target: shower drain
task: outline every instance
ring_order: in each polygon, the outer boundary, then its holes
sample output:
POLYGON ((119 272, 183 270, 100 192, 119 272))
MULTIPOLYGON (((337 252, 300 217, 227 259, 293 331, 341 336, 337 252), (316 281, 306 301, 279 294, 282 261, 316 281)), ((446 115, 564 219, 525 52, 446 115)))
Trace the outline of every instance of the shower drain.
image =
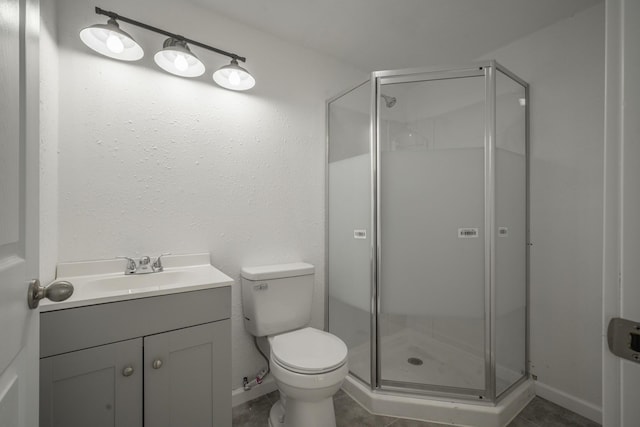
POLYGON ((423 360, 419 358, 414 357, 410 357, 407 361, 408 363, 412 365, 419 366, 423 364, 423 360))

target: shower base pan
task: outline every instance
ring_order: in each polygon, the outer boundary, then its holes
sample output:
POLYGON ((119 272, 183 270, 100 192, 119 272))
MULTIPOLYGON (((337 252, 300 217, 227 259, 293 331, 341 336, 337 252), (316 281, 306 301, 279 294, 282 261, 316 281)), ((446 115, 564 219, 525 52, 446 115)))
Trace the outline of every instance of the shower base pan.
POLYGON ((440 398, 430 398, 408 395, 378 391, 374 391, 349 374, 343 384, 342 389, 371 413, 381 415, 413 419, 423 421, 461 426, 486 427, 505 427, 535 396, 533 381, 529 380, 524 382, 512 390, 495 405, 466 403, 440 398))

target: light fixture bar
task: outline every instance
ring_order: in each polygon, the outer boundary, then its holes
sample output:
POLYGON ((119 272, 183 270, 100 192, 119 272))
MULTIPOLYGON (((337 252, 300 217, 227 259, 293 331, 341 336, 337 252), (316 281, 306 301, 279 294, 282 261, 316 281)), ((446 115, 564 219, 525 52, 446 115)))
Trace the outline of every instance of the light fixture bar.
POLYGON ((95 9, 96 14, 103 15, 113 19, 117 20, 155 32, 166 36, 172 38, 184 41, 188 43, 214 52, 228 57, 236 61, 246 62, 246 58, 233 53, 228 52, 196 41, 177 34, 171 33, 161 29, 123 16, 111 11, 106 11, 96 6, 95 9))

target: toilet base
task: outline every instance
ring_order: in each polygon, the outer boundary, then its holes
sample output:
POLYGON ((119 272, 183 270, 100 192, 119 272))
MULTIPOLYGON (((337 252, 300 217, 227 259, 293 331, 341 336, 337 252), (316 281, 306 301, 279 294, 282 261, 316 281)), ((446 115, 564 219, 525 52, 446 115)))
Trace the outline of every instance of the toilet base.
POLYGON ((280 427, 284 426, 284 410, 283 405, 281 400, 278 400, 272 407, 269 414, 269 427, 280 427))
POLYGON ((312 402, 298 401, 291 399, 289 396, 286 401, 287 409, 285 410, 280 400, 273 405, 270 411, 269 418, 269 427, 336 427, 334 406, 332 397, 319 401, 312 402))

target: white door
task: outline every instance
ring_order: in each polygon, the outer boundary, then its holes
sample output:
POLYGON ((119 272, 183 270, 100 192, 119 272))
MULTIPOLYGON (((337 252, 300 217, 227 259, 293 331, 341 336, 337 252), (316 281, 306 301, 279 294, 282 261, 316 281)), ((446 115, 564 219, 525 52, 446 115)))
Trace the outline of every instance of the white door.
POLYGON ((27 309, 27 288, 30 280, 38 276, 38 146, 39 142, 38 47, 39 21, 38 0, 0 0, 0 427, 36 427, 38 422, 38 311, 27 309))
MULTIPOLYGON (((640 0, 606 0, 606 112, 605 159, 604 290, 603 295, 604 335, 611 318, 623 318, 640 324, 640 25, 640 0)), ((640 362, 618 358, 609 351, 605 338, 603 349, 603 426, 608 427, 637 427, 640 421, 640 362)), ((625 344, 637 349, 637 334, 626 331, 625 344)))

